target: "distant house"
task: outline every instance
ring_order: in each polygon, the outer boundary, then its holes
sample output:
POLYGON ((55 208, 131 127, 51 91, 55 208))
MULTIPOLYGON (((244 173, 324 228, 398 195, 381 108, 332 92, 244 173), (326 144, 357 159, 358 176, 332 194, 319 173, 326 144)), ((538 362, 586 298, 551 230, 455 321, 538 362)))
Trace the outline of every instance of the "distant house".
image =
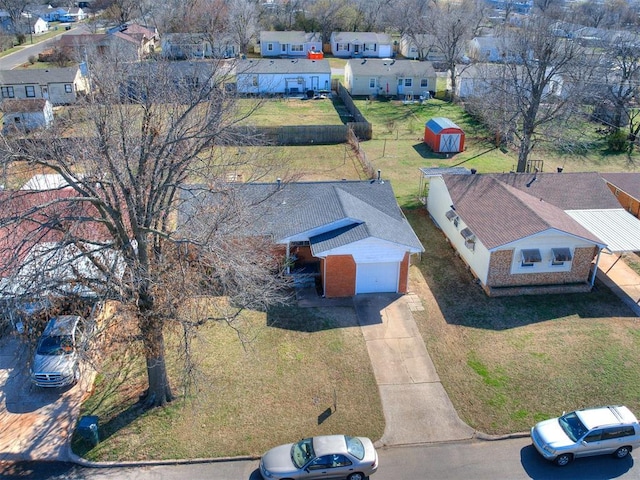
MULTIPOLYGON (((404 293, 408 292, 410 257, 425 250, 398 206, 390 181, 374 181, 303 182, 297 183, 233 184, 229 195, 252 215, 253 221, 247 224, 245 236, 269 236, 282 250, 283 261, 287 259, 288 269, 294 280, 310 279, 312 287, 319 285, 325 297, 347 297, 360 294, 381 292, 404 293)), ((204 194, 201 187, 195 186, 183 192, 177 232, 188 231, 191 236, 200 234, 217 202, 214 194, 204 194), (210 213, 201 216, 202 209, 210 213)))
POLYGON ((494 36, 479 36, 473 38, 469 43, 467 47, 467 56, 472 60, 476 62, 511 63, 521 63, 523 59, 521 53, 510 47, 505 38, 494 36))
POLYGON ((34 16, 39 16, 47 22, 56 22, 60 21, 60 17, 67 14, 67 9, 60 7, 54 7, 50 5, 41 5, 37 6, 27 6, 25 10, 34 16))
POLYGON ((439 61, 444 61, 445 57, 442 51, 437 45, 437 37, 432 34, 426 34, 410 35, 404 34, 400 41, 400 51, 401 55, 408 59, 416 60, 439 61))
POLYGON ((213 35, 197 33, 173 33, 162 35, 161 41, 162 55, 166 58, 177 60, 183 60, 203 58, 232 58, 239 54, 240 48, 238 44, 228 35, 213 35))
POLYGON ((28 31, 25 33, 34 34, 41 34, 47 32, 49 28, 48 22, 39 16, 28 13, 25 19, 27 23, 28 27, 28 31))
POLYGON ((260 52, 262 57, 295 57, 306 58, 308 52, 322 52, 322 43, 320 34, 312 32, 308 33, 303 31, 262 31, 260 34, 260 52))
POLYGON ((329 91, 331 87, 331 68, 328 60, 292 59, 248 59, 238 61, 236 66, 237 92, 245 94, 262 94, 302 95, 308 92, 329 91))
MULTIPOLYGON (((503 63, 476 63, 469 65, 463 65, 457 75, 456 96, 461 99, 473 97, 481 97, 497 89, 502 89, 505 91, 511 91, 514 87, 514 72, 526 83, 526 71, 520 66, 515 66, 515 70, 510 65, 503 63)), ((543 93, 545 98, 563 95, 564 79, 561 75, 553 75, 550 82, 546 86, 543 93)))
POLYGON ((626 172, 622 173, 600 173, 607 185, 623 208, 636 217, 640 219, 640 173, 636 172, 626 172))
POLYGON ((108 30, 107 33, 113 35, 126 37, 134 41, 138 45, 139 53, 139 57, 141 58, 153 52, 160 47, 160 42, 158 32, 154 27, 153 29, 134 23, 120 25, 108 30))
POLYGON ((71 104, 75 102, 78 95, 88 91, 89 87, 88 80, 82 73, 79 67, 39 69, 15 70, 0 70, 0 95, 2 100, 11 99, 33 99, 40 98, 49 100, 54 105, 71 104))
POLYGON ((60 36, 57 40, 56 46, 63 51, 71 58, 79 62, 85 61, 87 55, 105 56, 113 58, 117 58, 122 61, 139 61, 142 57, 142 47, 138 40, 132 37, 116 32, 112 34, 104 33, 88 33, 85 29, 78 28, 71 32, 60 36))
POLYGON ((348 58, 353 57, 386 58, 393 57, 394 53, 393 48, 393 42, 390 35, 384 33, 366 32, 333 32, 330 37, 331 49, 332 54, 337 57, 348 58))
POLYGON ((54 117, 52 104, 49 100, 40 98, 41 99, 9 99, 3 100, 0 106, 3 116, 3 133, 7 134, 11 132, 28 132, 36 129, 49 127, 52 124, 54 117))
POLYGON ((87 18, 87 14, 82 8, 78 7, 70 7, 72 8, 67 8, 64 14, 60 15, 59 20, 61 22, 75 22, 84 20, 87 18))
POLYGON ((595 280, 594 261, 597 266, 600 251, 606 249, 611 252, 640 250, 640 221, 622 209, 598 173, 536 173, 437 175, 430 178, 427 202, 428 212, 489 296, 553 293, 585 292, 591 289, 595 280))
POLYGON ((436 73, 431 62, 421 62, 408 60, 376 59, 349 59, 345 66, 345 86, 352 96, 371 95, 380 95, 397 96, 404 99, 408 96, 419 96, 436 91, 436 73))

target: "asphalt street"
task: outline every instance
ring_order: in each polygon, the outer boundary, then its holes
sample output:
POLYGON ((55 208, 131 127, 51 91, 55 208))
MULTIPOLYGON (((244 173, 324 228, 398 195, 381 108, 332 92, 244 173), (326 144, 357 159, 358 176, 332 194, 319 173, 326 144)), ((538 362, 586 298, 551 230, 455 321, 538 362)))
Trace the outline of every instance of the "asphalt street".
MULTIPOLYGON (((383 448, 379 450, 380 466, 378 472, 370 480, 420 480, 424 479, 451 480, 465 479, 482 480, 518 480, 522 479, 549 480, 571 480, 636 479, 640 477, 634 466, 633 455, 621 460, 617 460, 607 456, 578 459, 566 467, 558 467, 543 460, 530 444, 529 438, 488 441, 475 440, 470 441, 383 448)), ((258 460, 152 466, 144 466, 121 468, 87 468, 68 463, 32 462, 0 465, 0 476, 4 479, 28 479, 149 480, 211 480, 259 480, 258 460)))

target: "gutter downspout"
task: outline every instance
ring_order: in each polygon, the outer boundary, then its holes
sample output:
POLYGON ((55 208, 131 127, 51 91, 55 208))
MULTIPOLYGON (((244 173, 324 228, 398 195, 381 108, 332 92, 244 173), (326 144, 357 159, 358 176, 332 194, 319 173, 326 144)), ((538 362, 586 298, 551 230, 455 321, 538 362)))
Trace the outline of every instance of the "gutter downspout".
POLYGON ((590 286, 592 289, 594 286, 595 280, 599 262, 600 256, 601 256, 602 248, 599 248, 598 251, 594 268, 591 279, 590 286))
POLYGON ((290 271, 290 267, 291 269, 289 258, 290 260, 290 242, 287 242, 286 247, 286 273, 288 274, 292 273, 290 271))

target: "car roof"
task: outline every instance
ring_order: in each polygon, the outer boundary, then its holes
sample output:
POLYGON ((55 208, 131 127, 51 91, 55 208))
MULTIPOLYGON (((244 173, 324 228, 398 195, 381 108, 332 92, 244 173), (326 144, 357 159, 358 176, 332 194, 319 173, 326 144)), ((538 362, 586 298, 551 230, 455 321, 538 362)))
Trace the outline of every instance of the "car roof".
POLYGON ((45 336, 68 335, 72 334, 76 326, 82 317, 70 315, 62 315, 50 319, 43 333, 45 336))
POLYGON ((322 456, 332 454, 347 453, 346 441, 344 435, 327 435, 323 436, 319 436, 313 437, 313 448, 316 456, 322 456))
POLYGON ((591 429, 602 426, 617 425, 633 423, 637 423, 637 419, 633 413, 625 406, 607 406, 585 409, 576 411, 577 415, 585 426, 589 429, 591 429))

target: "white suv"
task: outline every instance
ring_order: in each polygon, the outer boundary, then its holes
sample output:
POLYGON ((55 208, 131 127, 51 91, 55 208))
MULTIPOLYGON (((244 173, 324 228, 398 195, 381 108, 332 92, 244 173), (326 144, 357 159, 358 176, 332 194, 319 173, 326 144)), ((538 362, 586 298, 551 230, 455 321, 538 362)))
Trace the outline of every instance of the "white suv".
POLYGON ((640 445, 640 426, 634 414, 626 406, 605 406, 574 411, 559 417, 540 422, 531 429, 531 436, 533 444, 540 454, 546 459, 554 462, 560 466, 566 465, 578 457, 608 454, 613 454, 617 458, 624 458, 630 453, 632 449, 640 445))
POLYGON ((84 320, 81 316, 64 315, 52 318, 48 323, 38 342, 37 348, 31 366, 31 378, 33 383, 40 387, 61 387, 77 383, 80 377, 80 373, 78 349, 84 340, 84 320))

